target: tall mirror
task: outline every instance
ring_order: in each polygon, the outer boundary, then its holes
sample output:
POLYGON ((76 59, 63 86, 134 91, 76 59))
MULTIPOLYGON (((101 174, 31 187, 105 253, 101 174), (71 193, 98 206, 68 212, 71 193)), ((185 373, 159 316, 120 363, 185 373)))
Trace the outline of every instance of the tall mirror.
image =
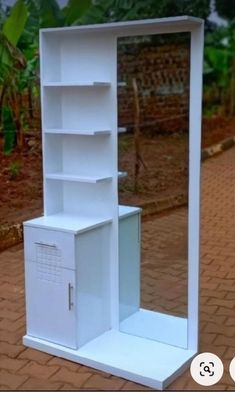
POLYGON ((118 115, 119 133, 118 137, 119 169, 120 173, 119 184, 119 305, 120 330, 138 336, 187 348, 187 331, 188 239, 189 129, 189 86, 190 64, 190 34, 184 34, 156 35, 119 38, 118 43, 118 115))

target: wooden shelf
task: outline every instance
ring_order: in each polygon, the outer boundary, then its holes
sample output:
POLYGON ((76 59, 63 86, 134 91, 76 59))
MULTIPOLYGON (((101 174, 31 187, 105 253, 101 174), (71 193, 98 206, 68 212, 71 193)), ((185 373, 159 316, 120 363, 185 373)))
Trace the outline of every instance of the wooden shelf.
POLYGON ((55 128, 51 128, 49 129, 45 129, 44 132, 46 134, 65 135, 72 135, 91 136, 98 136, 109 135, 111 134, 111 130, 94 130, 76 129, 63 129, 55 128))
POLYGON ((102 81, 96 81, 78 82, 77 81, 71 82, 60 81, 56 82, 51 81, 49 82, 45 82, 43 83, 43 87, 110 87, 111 83, 107 81, 108 82, 102 81))
POLYGON ((55 180, 68 181, 85 183, 89 183, 94 184, 99 182, 108 181, 112 180, 112 176, 88 176, 76 175, 61 173, 49 173, 45 175, 46 180, 47 179, 55 180))

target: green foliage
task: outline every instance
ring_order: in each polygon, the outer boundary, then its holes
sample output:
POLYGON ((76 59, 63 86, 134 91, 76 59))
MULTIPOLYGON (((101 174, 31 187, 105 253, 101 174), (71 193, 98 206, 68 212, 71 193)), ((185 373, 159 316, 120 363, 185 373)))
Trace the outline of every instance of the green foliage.
POLYGON ((221 48, 211 47, 205 47, 204 58, 205 56, 204 66, 205 84, 210 85, 213 81, 216 82, 217 86, 222 87, 220 88, 225 88, 229 85, 230 79, 228 72, 229 72, 231 65, 232 58, 233 54, 230 49, 225 47, 221 48))
POLYGON ((235 18, 235 0, 216 0, 215 3, 217 12, 221 17, 226 19, 231 20, 234 18, 235 18))
POLYGON ((53 27, 55 27, 63 25, 64 21, 63 15, 61 10, 56 1, 57 0, 38 0, 37 2, 39 7, 38 12, 39 10, 39 24, 40 28, 53 27))
POLYGON ((82 20, 83 23, 101 23, 111 21, 131 20, 151 18, 184 15, 191 15, 203 18, 207 18, 210 12, 210 0, 197 0, 193 2, 186 0, 180 0, 176 1, 170 0, 116 0, 95 0, 93 5, 84 16, 82 20))
POLYGON ((14 6, 12 7, 10 15, 5 21, 2 29, 5 36, 12 45, 16 46, 19 39, 24 29, 26 21, 27 21, 28 13, 27 9, 23 0, 17 0, 14 6))
POLYGON ((11 162, 8 168, 9 174, 10 174, 10 178, 14 180, 15 179, 20 175, 21 171, 21 167, 19 162, 18 161, 14 161, 12 162, 11 162))
POLYGON ((92 3, 92 0, 69 0, 67 6, 64 8, 63 13, 65 17, 65 25, 69 25, 76 24, 85 13, 90 7, 92 3))

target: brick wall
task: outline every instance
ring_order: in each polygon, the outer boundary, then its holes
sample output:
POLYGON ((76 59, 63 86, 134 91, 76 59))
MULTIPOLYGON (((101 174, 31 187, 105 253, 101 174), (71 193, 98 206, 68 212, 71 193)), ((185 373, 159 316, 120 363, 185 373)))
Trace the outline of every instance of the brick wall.
POLYGON ((127 87, 119 87, 118 94, 119 126, 133 127, 134 117, 134 104, 132 84, 132 78, 135 77, 137 81, 139 92, 139 98, 141 110, 141 124, 142 132, 155 133, 169 133, 182 131, 186 131, 188 127, 188 108, 189 86, 189 41, 180 43, 154 43, 151 41, 144 41, 140 43, 137 41, 131 42, 123 39, 119 42, 118 49, 118 70, 119 80, 127 82, 127 87))

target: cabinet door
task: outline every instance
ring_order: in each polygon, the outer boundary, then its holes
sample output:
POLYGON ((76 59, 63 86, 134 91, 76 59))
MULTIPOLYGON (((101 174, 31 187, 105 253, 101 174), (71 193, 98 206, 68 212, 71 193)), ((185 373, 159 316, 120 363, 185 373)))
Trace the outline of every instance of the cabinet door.
POLYGON ((66 269, 53 265, 43 264, 36 262, 26 261, 25 265, 26 275, 26 294, 27 328, 27 334, 36 337, 40 338, 62 345, 72 348, 76 348, 76 318, 75 287, 75 272, 71 270, 66 269))

